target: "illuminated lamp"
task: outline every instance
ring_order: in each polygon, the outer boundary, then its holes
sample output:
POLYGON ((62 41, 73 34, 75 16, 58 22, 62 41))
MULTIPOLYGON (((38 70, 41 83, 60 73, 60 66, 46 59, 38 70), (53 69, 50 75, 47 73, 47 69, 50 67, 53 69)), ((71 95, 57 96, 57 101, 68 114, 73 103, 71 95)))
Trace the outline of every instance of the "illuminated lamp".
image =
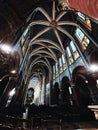
POLYGON ((9 92, 9 96, 13 96, 15 93, 15 88, 14 88, 9 92))
POLYGON ((92 72, 97 72, 98 70, 98 65, 97 64, 93 64, 89 66, 89 70, 92 72))
POLYGON ((1 43, 0 48, 3 52, 10 54, 8 53, 12 52, 12 47, 6 44, 2 44, 1 43))
POLYGON ((97 85, 98 83, 98 78, 96 81, 97 85))
POLYGON ((16 70, 11 70, 12 75, 13 74, 16 74, 16 70))
POLYGON ((86 85, 88 82, 88 80, 85 80, 86 85))

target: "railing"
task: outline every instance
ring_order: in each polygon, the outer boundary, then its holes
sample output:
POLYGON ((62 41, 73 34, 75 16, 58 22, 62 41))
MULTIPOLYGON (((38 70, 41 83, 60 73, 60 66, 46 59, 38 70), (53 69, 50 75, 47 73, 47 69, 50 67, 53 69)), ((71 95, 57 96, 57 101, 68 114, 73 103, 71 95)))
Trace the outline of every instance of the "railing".
POLYGON ((33 129, 32 126, 32 121, 27 119, 17 118, 19 117, 15 118, 17 117, 7 116, 8 115, 4 116, 6 115, 0 115, 0 130, 4 129, 5 130, 32 130, 33 129))
POLYGON ((42 119, 41 122, 41 130, 45 130, 43 129, 47 128, 47 125, 52 126, 54 125, 59 126, 59 130, 62 130, 62 120, 58 119, 60 120, 56 119, 47 119, 49 120, 45 119, 47 120, 42 119))
POLYGON ((98 105, 89 105, 88 108, 92 110, 90 111, 93 111, 95 115, 96 120, 98 120, 98 105))

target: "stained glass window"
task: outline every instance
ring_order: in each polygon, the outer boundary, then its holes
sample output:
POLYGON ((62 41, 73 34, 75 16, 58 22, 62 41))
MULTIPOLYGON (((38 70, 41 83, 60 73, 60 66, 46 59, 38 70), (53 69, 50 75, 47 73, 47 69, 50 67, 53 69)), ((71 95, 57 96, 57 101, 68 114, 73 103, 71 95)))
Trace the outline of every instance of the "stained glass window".
POLYGON ((62 60, 63 59, 59 58, 59 72, 62 73, 63 72, 62 65, 62 60))
POLYGON ((90 41, 78 27, 76 30, 76 36, 80 42, 82 44, 80 44, 83 51, 86 50, 86 49, 88 46, 90 42, 90 41))
POLYGON ((25 40, 24 36, 22 36, 21 40, 20 44, 21 42, 21 46, 23 46, 25 41, 25 40))
POLYGON ((85 35, 84 38, 81 44, 82 44, 83 51, 84 49, 85 51, 88 46, 90 42, 90 41, 85 35))
POLYGON ((79 54, 76 48, 74 43, 73 42, 72 40, 70 43, 70 44, 72 51, 74 59, 75 61, 79 56, 79 54))
POLYGON ((77 14, 81 19, 85 21, 85 15, 80 12, 77 13, 77 14))
POLYGON ((66 48, 68 61, 68 62, 70 66, 73 62, 73 58, 69 47, 66 48))
POLYGON ((55 64, 53 67, 53 79, 55 79, 56 72, 55 68, 55 64))
POLYGON ((24 38, 26 36, 28 32, 28 27, 24 32, 23 36, 24 34, 24 38))
POLYGON ((86 21, 85 22, 87 26, 88 26, 90 30, 92 29, 91 24, 91 22, 89 18, 87 17, 86 16, 86 21))
POLYGON ((91 26, 91 22, 89 18, 80 12, 77 13, 79 20, 81 20, 81 21, 91 32, 92 27, 91 26))
POLYGON ((56 70, 56 78, 58 75, 58 64, 56 62, 55 66, 56 70))
POLYGON ((79 41, 82 42, 82 41, 84 37, 84 33, 78 28, 76 29, 76 33, 75 33, 79 41))
POLYGON ((63 66, 63 70, 67 69, 66 68, 66 64, 65 57, 62 53, 62 58, 63 66))

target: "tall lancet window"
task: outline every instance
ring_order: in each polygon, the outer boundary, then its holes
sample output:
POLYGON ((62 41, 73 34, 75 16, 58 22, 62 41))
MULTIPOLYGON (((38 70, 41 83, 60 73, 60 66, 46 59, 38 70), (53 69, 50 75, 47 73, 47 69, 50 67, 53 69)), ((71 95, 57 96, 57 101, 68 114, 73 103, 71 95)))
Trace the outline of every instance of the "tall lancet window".
POLYGON ((62 73, 63 71, 62 64, 62 60, 63 59, 59 58, 59 72, 62 73))
POLYGON ((91 23, 90 19, 86 16, 80 12, 78 12, 77 15, 79 17, 77 17, 87 29, 91 31, 92 30, 91 23))
POLYGON ((63 70, 66 70, 66 62, 65 57, 62 53, 62 58, 63 66, 63 70))
POLYGON ((86 18, 85 15, 80 12, 77 13, 78 17, 79 18, 83 21, 85 22, 86 18))
POLYGON ((70 66, 73 62, 73 59, 71 51, 69 47, 69 46, 66 48, 68 61, 68 62, 70 66))
POLYGON ((84 37, 84 33, 78 28, 76 30, 76 36, 81 43, 84 37))
POLYGON ((77 59, 79 56, 79 54, 72 40, 70 43, 70 47, 71 47, 74 59, 74 60, 78 60, 77 59))
POLYGON ((90 41, 78 27, 76 30, 75 36, 76 34, 77 39, 79 40, 81 44, 80 45, 83 51, 85 51, 87 48, 90 42, 90 41))
POLYGON ((58 75, 58 63, 55 64, 56 72, 56 78, 58 75))
POLYGON ((54 64, 53 66, 53 79, 55 79, 56 73, 56 69, 54 64))

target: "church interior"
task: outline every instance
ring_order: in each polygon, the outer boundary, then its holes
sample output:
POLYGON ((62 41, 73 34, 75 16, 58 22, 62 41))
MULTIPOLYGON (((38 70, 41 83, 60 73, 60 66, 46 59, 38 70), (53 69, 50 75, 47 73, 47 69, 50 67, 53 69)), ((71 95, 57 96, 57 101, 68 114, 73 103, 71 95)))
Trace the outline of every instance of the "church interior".
POLYGON ((1 0, 0 3, 0 130, 98 130, 98 0, 39 0, 1 0))

